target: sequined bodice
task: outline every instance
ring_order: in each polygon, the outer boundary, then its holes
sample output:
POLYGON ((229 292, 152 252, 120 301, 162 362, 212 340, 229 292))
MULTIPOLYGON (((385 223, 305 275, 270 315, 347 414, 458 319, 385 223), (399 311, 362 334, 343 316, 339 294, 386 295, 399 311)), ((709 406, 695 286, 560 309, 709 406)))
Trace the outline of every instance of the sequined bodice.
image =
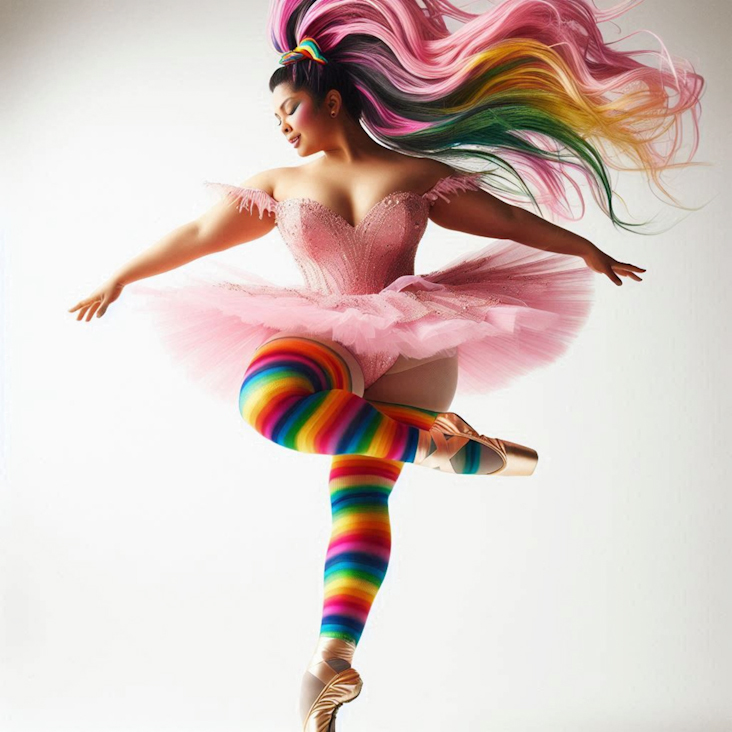
POLYGON ((430 207, 439 196, 446 198, 446 193, 479 187, 479 174, 457 174, 440 179, 430 190, 423 194, 407 191, 392 192, 377 202, 355 226, 324 204, 309 198, 293 198, 277 201, 261 189, 243 188, 214 183, 209 185, 221 186, 240 200, 240 209, 254 203, 259 207, 261 216, 264 210, 275 214, 276 224, 286 244, 292 253, 308 288, 324 293, 370 294, 377 293, 399 277, 414 274, 415 255, 428 223, 430 207))
POLYGON ((277 224, 282 236, 292 253, 308 287, 321 292, 334 293, 363 294, 376 293, 401 275, 414 273, 415 253, 428 223, 429 203, 422 196, 409 192, 398 192, 385 197, 371 208, 362 221, 353 226, 337 213, 316 201, 308 199, 288 199, 277 204, 277 224))

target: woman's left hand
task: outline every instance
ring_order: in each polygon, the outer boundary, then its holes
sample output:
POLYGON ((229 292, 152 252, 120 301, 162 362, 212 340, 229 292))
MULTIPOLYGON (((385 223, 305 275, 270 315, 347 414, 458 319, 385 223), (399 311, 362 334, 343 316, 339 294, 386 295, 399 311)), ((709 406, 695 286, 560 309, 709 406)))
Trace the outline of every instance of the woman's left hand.
POLYGON ((588 267, 599 273, 607 275, 615 284, 622 285, 623 283, 618 275, 632 278, 637 281, 643 281, 635 272, 644 272, 647 270, 628 263, 622 263, 617 261, 593 245, 590 250, 583 258, 588 267))

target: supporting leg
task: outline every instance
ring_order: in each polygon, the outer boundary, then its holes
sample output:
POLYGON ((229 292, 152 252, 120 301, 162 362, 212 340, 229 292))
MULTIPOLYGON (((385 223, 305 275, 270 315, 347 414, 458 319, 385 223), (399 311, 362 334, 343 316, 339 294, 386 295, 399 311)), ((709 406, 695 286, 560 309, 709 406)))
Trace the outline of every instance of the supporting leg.
POLYGON ((393 487, 404 467, 402 462, 357 455, 339 455, 332 457, 329 484, 332 518, 332 529, 324 569, 324 596, 320 634, 315 651, 303 676, 300 697, 300 714, 303 721, 327 681, 337 673, 351 666, 352 658, 377 594, 386 574, 391 550, 391 531, 388 502, 393 487))
MULTIPOLYGON (((337 673, 351 667, 353 656, 362 635, 369 614, 386 574, 391 552, 391 528, 388 501, 394 486, 402 471, 404 462, 354 455, 339 455, 332 458, 329 480, 332 521, 332 529, 324 569, 324 597, 320 633, 317 646, 302 679, 300 698, 300 714, 303 722, 313 703, 329 680, 337 673)), ((433 418, 429 410, 409 405, 372 401, 373 406, 383 414, 410 426, 421 428, 431 426, 433 418)))

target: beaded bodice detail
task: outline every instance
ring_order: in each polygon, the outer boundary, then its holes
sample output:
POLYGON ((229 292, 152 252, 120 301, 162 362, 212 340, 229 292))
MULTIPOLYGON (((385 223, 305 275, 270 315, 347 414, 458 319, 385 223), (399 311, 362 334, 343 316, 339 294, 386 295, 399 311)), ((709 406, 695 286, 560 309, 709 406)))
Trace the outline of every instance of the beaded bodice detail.
POLYGON ((427 226, 430 208, 440 197, 447 200, 449 195, 458 191, 480 188, 480 172, 445 176, 424 194, 401 190, 389 194, 376 203, 355 226, 324 204, 309 198, 292 198, 278 201, 261 189, 240 187, 206 181, 206 185, 218 187, 239 203, 239 210, 246 209, 252 211, 252 204, 256 205, 261 219, 265 211, 274 214, 277 226, 284 241, 292 253, 307 287, 321 293, 369 294, 378 292, 401 276, 414 274, 416 252, 427 226))

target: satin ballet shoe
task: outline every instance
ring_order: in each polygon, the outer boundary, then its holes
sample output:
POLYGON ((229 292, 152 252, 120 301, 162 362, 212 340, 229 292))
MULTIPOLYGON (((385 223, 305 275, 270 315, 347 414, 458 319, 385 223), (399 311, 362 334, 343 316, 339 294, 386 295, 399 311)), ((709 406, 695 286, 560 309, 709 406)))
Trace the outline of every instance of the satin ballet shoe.
POLYGON ((414 464, 447 472, 456 473, 451 460, 468 441, 473 440, 492 449, 503 463, 498 469, 482 474, 509 476, 532 475, 538 462, 538 453, 529 447, 506 440, 481 435, 458 415, 451 412, 439 413, 429 432, 437 447, 433 452, 429 453, 429 447, 423 441, 418 446, 414 464))
MULTIPOLYGON (((350 667, 338 672, 327 663, 325 654, 321 652, 317 657, 321 659, 308 667, 307 671, 326 684, 312 704, 303 724, 303 732, 335 732, 335 719, 338 709, 345 703, 352 701, 360 694, 363 684, 362 680, 359 674, 354 668, 350 667)), ((348 652, 352 657, 352 651, 346 641, 332 639, 328 646, 328 657, 348 657, 348 652), (338 644, 344 644, 345 655, 339 653, 338 644)))

